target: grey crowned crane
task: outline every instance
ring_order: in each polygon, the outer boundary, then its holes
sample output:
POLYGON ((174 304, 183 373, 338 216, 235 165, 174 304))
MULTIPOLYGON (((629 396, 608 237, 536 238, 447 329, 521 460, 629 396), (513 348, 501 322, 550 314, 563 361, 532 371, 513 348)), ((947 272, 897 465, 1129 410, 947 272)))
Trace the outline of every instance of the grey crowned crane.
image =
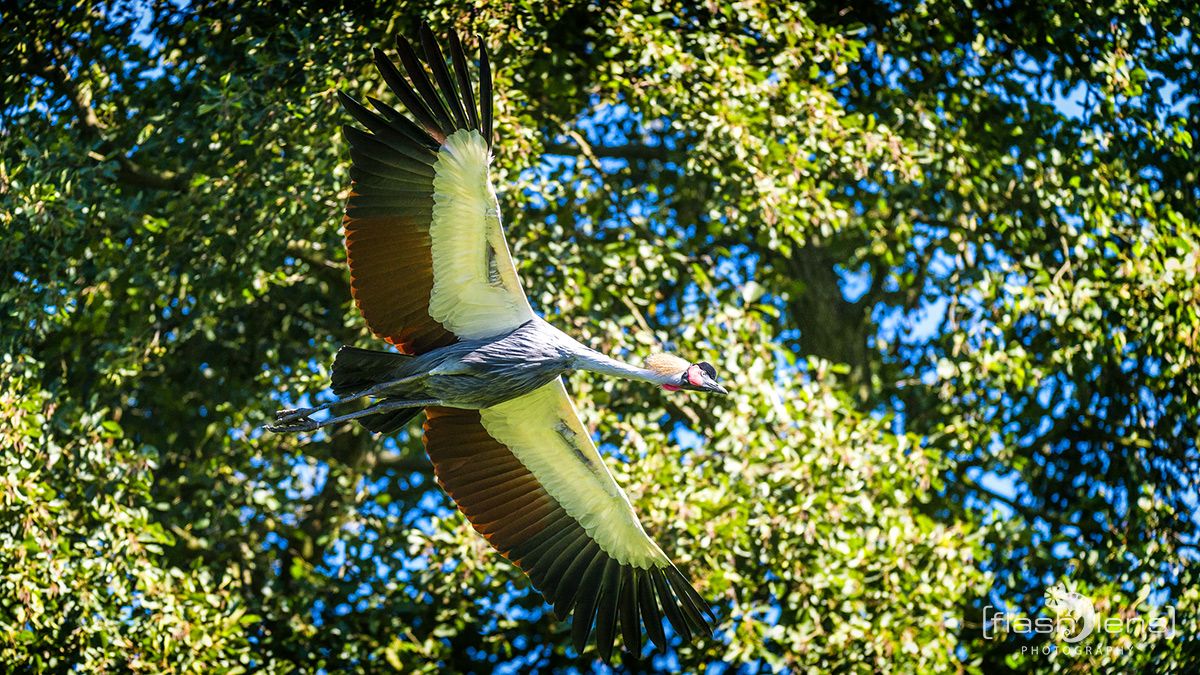
POLYGON ((491 71, 485 51, 480 47, 478 99, 472 86, 466 56, 457 35, 449 35, 449 63, 425 26, 419 37, 426 66, 403 37, 396 42, 404 75, 380 49, 373 53, 380 74, 412 118, 371 97, 372 111, 349 95, 339 94, 342 105, 364 129, 344 127, 350 147, 352 185, 343 223, 354 298, 372 332, 393 345, 399 352, 341 348, 331 369, 335 400, 317 407, 278 411, 271 432, 303 432, 352 419, 379 434, 396 432, 424 410, 424 443, 439 482, 473 526, 497 550, 520 567, 561 619, 571 614, 574 645, 582 653, 594 626, 596 648, 606 661, 611 657, 618 624, 626 651, 640 655, 643 626, 654 644, 665 649, 664 615, 684 641, 711 633, 709 607, 665 554, 645 533, 627 498, 606 467, 563 386, 562 375, 579 369, 650 383, 667 389, 725 393, 712 366, 658 353, 640 367, 617 361, 586 347, 537 316, 528 302, 509 252, 488 173, 493 132, 491 71), (363 398, 374 399, 369 407, 321 420, 312 419, 317 411, 363 398))

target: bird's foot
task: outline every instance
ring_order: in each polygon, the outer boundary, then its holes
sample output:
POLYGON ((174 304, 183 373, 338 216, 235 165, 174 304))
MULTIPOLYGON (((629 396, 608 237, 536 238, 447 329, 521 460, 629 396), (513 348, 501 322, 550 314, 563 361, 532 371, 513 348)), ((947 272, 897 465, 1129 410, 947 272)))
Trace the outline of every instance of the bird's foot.
POLYGON ((311 419, 305 417, 295 421, 284 422, 265 426, 265 430, 275 433, 292 433, 309 431, 313 431, 321 426, 319 423, 311 419))
POLYGON ((317 411, 315 408, 299 408, 295 409, 284 409, 275 411, 275 422, 281 424, 305 418, 317 411))

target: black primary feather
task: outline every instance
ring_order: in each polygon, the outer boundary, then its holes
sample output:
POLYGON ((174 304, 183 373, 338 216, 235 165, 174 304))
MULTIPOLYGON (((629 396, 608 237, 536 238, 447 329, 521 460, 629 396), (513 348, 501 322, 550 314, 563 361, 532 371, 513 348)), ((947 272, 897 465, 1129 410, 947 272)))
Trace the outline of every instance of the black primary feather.
POLYGON ((413 85, 438 122, 438 128, 447 136, 453 133, 455 126, 445 105, 436 91, 425 69, 422 65, 410 43, 402 36, 397 36, 396 44, 399 57, 413 85))
POLYGON ((456 128, 463 129, 468 128, 466 116, 461 103, 461 97, 457 92, 447 67, 446 61, 428 25, 422 24, 420 32, 420 39, 425 58, 443 95, 444 102, 448 105, 456 123, 456 128))
POLYGON ((492 79, 490 64, 481 37, 479 41, 480 65, 480 105, 482 120, 482 134, 490 150, 493 140, 493 120, 492 79))
POLYGON ((468 72, 465 54, 460 41, 456 33, 451 31, 449 38, 451 56, 455 72, 458 79, 459 89, 464 101, 467 115, 471 129, 479 130, 480 126, 473 88, 468 72))
POLYGON ((378 71, 394 94, 401 100, 416 120, 439 144, 445 141, 447 133, 421 98, 383 51, 379 49, 374 49, 374 58, 378 71))

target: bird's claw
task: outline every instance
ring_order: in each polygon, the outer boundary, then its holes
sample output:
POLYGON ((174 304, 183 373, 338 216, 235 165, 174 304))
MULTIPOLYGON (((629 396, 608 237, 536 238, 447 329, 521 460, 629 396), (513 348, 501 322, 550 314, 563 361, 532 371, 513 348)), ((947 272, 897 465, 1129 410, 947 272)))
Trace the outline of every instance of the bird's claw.
POLYGON ((266 430, 275 433, 290 433, 310 431, 317 429, 320 425, 316 421, 306 418, 295 421, 264 426, 266 430))
POLYGON ((306 417, 316 411, 310 408, 298 408, 296 409, 284 409, 275 411, 275 421, 278 423, 284 423, 306 417))

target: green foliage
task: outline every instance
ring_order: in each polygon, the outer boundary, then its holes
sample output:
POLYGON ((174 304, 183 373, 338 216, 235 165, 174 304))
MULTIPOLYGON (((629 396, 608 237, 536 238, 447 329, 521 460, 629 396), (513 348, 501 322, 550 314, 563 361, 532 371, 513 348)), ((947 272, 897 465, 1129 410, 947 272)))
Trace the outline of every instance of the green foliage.
POLYGON ((497 68, 496 180, 515 255, 532 301, 551 321, 605 351, 634 361, 663 345, 715 364, 735 392, 727 399, 688 397, 578 374, 569 385, 652 536, 686 569, 722 617, 717 637, 644 667, 693 670, 721 661, 739 670, 935 671, 1184 670, 1197 665, 1197 506, 1200 427, 1200 238, 1195 11, 1169 2, 969 10, 942 1, 836 9, 800 3, 521 2, 463 8, 451 2, 312 10, 225 2, 29 6, 0 15, 0 225, 0 348, 0 668, 20 671, 261 672, 486 671, 501 663, 547 670, 588 666, 521 575, 472 533, 434 482, 416 430, 387 442, 350 425, 309 441, 262 434, 258 428, 297 393, 322 391, 338 344, 373 345, 349 298, 339 217, 349 178, 335 90, 385 97, 369 53, 426 19, 483 35, 497 68), (1096 635, 1096 653, 1032 655, 1025 636, 983 637, 983 605, 1036 614, 1046 585, 1069 577, 1103 614, 1176 612, 1177 635, 1096 635))

